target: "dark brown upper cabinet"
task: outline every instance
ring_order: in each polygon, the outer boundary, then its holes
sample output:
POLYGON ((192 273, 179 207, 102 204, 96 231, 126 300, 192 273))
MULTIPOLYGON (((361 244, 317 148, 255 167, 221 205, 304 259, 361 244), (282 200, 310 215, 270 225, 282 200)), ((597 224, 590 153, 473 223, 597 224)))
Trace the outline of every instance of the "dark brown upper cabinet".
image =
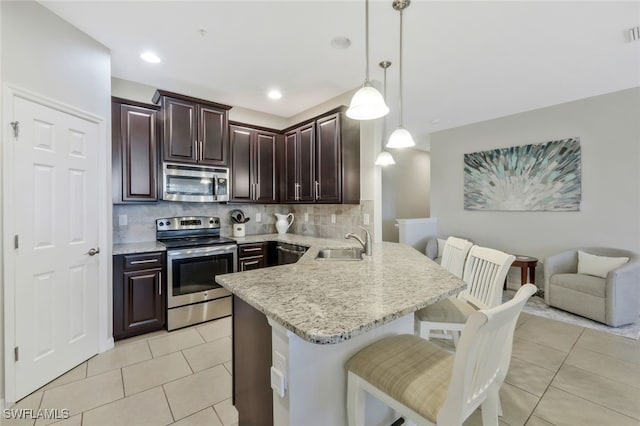
POLYGON ((230 174, 231 184, 230 201, 235 202, 266 203, 278 203, 276 159, 276 152, 278 135, 276 131, 252 127, 239 123, 233 123, 229 125, 231 158, 230 174))
POLYGON ((285 129, 284 133, 282 169, 283 169, 281 185, 283 196, 282 203, 303 203, 358 204, 360 200, 360 137, 359 122, 350 119, 344 114, 345 108, 341 107, 289 129, 285 129))
POLYGON ((158 188, 157 184, 158 166, 157 116, 159 107, 113 97, 112 102, 112 164, 113 200, 114 204, 145 202, 154 202, 158 200, 158 188))
POLYGON ((160 90, 157 90, 153 98, 154 103, 161 105, 161 114, 163 142, 163 157, 164 161, 193 164, 200 164, 216 166, 228 166, 229 139, 228 134, 228 110, 232 107, 224 105, 160 90))

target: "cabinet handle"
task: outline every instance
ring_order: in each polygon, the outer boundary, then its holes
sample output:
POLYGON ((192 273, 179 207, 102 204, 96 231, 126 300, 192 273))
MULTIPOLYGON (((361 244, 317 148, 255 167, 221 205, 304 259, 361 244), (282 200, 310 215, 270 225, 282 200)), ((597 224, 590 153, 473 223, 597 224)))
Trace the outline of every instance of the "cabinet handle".
POLYGON ((155 263, 159 261, 158 259, 148 259, 150 260, 145 260, 135 261, 129 262, 133 265, 140 264, 155 263))
POLYGON ((203 145, 203 141, 199 141, 199 161, 203 161, 204 160, 203 145))
POLYGON ((319 198, 319 188, 320 186, 319 181, 315 181, 315 199, 318 200, 319 198))
POLYGON ((295 183, 294 188, 294 198, 297 202, 300 198, 300 194, 299 196, 300 189, 300 185, 299 183, 295 183))
POLYGON ((262 249, 262 247, 256 247, 252 248, 246 248, 240 249, 244 252, 250 252, 261 251, 262 249))
POLYGON ((243 262, 242 265, 242 271, 245 271, 247 266, 252 265, 258 264, 260 262, 257 260, 255 261, 247 262, 243 262))
POLYGON ((254 200, 256 200, 257 201, 259 197, 259 182, 257 182, 253 185, 255 185, 254 194, 254 200))
POLYGON ((162 272, 159 272, 159 276, 158 293, 160 295, 162 295, 162 272))

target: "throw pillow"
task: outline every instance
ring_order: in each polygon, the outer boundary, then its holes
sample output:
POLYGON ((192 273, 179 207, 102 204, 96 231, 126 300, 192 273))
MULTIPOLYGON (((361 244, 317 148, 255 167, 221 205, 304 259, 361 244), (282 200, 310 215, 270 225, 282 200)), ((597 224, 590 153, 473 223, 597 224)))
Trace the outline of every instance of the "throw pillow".
POLYGON ((629 257, 610 257, 594 255, 580 251, 578 251, 578 274, 583 274, 606 278, 608 273, 608 272, 621 266, 629 261, 629 257))
POLYGON ((446 245, 447 240, 438 238, 437 241, 438 249, 438 253, 437 257, 440 258, 442 257, 445 245, 446 245))

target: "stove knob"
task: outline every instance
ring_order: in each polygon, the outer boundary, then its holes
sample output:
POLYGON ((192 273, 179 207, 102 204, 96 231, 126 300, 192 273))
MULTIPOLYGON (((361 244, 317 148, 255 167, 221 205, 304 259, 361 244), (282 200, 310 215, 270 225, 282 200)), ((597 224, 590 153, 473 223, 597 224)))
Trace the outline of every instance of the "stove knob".
POLYGON ((209 220, 209 223, 212 224, 215 222, 213 220, 209 220))
POLYGON ((164 226, 164 222, 160 222, 159 225, 160 226, 164 226))
POLYGON ((171 223, 172 222, 168 221, 167 220, 166 225, 170 225, 171 223))
POLYGON ((218 224, 219 224, 219 219, 215 219, 215 223, 218 224))

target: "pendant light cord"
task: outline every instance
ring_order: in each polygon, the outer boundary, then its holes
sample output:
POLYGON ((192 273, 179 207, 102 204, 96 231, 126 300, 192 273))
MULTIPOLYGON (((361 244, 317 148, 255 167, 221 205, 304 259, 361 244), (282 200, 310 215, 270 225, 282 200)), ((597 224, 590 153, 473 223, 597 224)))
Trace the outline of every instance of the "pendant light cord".
POLYGON ((369 0, 365 0, 365 47, 366 65, 365 86, 369 81, 369 0))
MULTIPOLYGON (((385 115, 383 122, 382 134, 381 143, 382 151, 386 150, 385 149, 385 143, 387 128, 387 119, 385 115)), ((383 90, 384 94, 384 99, 386 103, 387 95, 387 67, 390 65, 386 65, 388 66, 384 68, 384 86, 383 90)))
POLYGON ((399 72, 400 76, 399 81, 399 99, 400 103, 399 108, 400 109, 399 114, 400 119, 399 120, 400 128, 403 128, 403 11, 401 8, 400 13, 400 38, 399 61, 399 72))

